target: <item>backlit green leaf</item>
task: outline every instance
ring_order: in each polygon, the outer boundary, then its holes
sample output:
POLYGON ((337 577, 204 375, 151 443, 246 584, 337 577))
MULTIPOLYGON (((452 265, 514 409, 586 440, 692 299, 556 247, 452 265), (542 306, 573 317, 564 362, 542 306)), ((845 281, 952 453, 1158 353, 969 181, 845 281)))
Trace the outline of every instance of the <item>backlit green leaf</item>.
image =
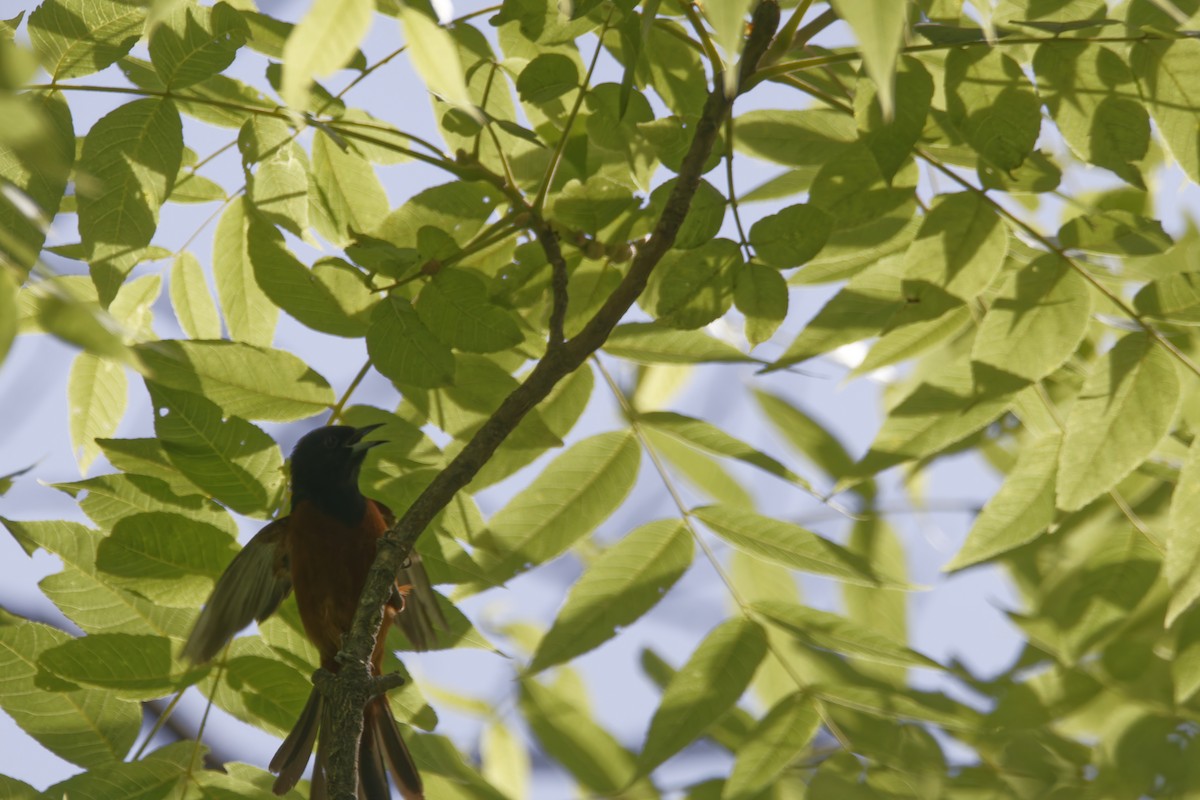
POLYGON ((970 191, 940 196, 934 201, 904 259, 905 278, 912 280, 926 280, 965 300, 973 299, 987 287, 1004 262, 1008 247, 1007 229, 985 197, 970 191))
POLYGON ((745 334, 752 347, 770 339, 786 317, 788 306, 788 289, 785 279, 775 270, 758 264, 750 263, 737 272, 734 298, 736 307, 745 317, 745 334))
POLYGON ((690 512, 726 541, 749 554, 798 570, 835 577, 850 582, 873 586, 899 588, 905 585, 877 573, 869 562, 839 545, 829 541, 795 524, 759 515, 743 509, 719 506, 707 506, 694 509, 690 512))
POLYGON ((1171 154, 1192 181, 1200 181, 1200 145, 1195 134, 1195 110, 1200 104, 1200 76, 1193 67, 1200 52, 1200 42, 1186 38, 1163 41, 1139 42, 1133 45, 1131 53, 1131 68, 1149 105, 1149 109, 1171 154))
POLYGON ((576 444, 557 457, 530 483, 489 520, 487 528, 475 541, 481 549, 480 565, 494 582, 502 582, 531 567, 556 557, 606 519, 621 505, 632 488, 637 476, 640 452, 635 436, 628 432, 612 432, 591 437, 576 444))
POLYGON ((432 388, 453 383, 455 371, 455 358, 450 348, 431 333, 407 301, 400 298, 391 297, 377 305, 372 315, 366 337, 367 347, 373 365, 381 374, 397 382, 423 388, 432 388))
POLYGON ((71 438, 81 473, 86 474, 88 468, 101 450, 95 439, 114 435, 126 408, 128 382, 123 366, 118 362, 99 358, 88 353, 80 353, 72 364, 68 385, 69 417, 71 438))
POLYGON ((495 352, 515 346, 525 339, 512 312, 491 302, 488 296, 486 283, 473 272, 459 268, 449 268, 441 271, 423 288, 416 302, 416 311, 422 322, 442 341, 456 349, 479 353, 495 352))
POLYGON ((1062 437, 1059 433, 1051 433, 1024 447, 1019 454, 1017 462, 1001 487, 979 513, 963 547, 945 569, 951 571, 992 560, 1034 539, 1046 531, 1055 518, 1055 481, 1062 437))
POLYGON ((150 243, 157 227, 159 209, 168 196, 180 166, 182 154, 182 131, 178 112, 170 99, 146 98, 123 105, 103 117, 92 127, 84 141, 78 168, 92 177, 94 190, 79 197, 79 229, 83 244, 88 249, 92 277, 103 306, 111 301, 130 269, 141 260, 140 250, 150 243))
POLYGON ((334 243, 343 246, 353 240, 356 234, 374 230, 390 210, 387 196, 372 166, 359 153, 344 150, 324 135, 316 135, 312 145, 312 177, 315 184, 315 192, 310 193, 310 199, 319 203, 328 215, 331 229, 326 236, 334 243))
POLYGON ((878 88, 878 98, 885 117, 891 117, 895 112, 896 103, 894 90, 896 63, 903 40, 908 20, 908 8, 906 3, 889 0, 832 0, 832 5, 840 18, 850 25, 859 44, 865 70, 878 88))
POLYGON ((30 39, 48 73, 56 80, 86 75, 102 70, 128 53, 140 37, 146 16, 145 4, 131 0, 93 0, 89 3, 72 0, 45 0, 30 15, 28 24, 30 39))
POLYGON ((1167 553, 1163 560, 1166 577, 1172 591, 1165 624, 1170 625, 1200 597, 1200 539, 1194 535, 1194 523, 1200 502, 1200 440, 1193 440, 1172 496, 1167 539, 1167 553))
POLYGON ((230 337, 253 345, 270 346, 273 340, 279 310, 258 285, 248 251, 249 220, 247 202, 238 198, 227 207, 217 224, 213 244, 213 272, 216 289, 230 337))
POLYGON ((219 2, 211 7, 201 6, 187 0, 174 4, 169 13, 157 19, 152 29, 149 45, 151 60, 164 84, 171 89, 178 89, 195 84, 221 72, 231 64, 238 50, 249 36, 249 30, 238 11, 225 2, 219 2))
POLYGON ((202 342, 165 340, 138 345, 137 350, 149 369, 148 377, 165 386, 199 394, 214 402, 227 413, 251 419, 285 421, 305 418, 321 412, 333 404, 333 393, 328 383, 296 356, 283 351, 232 342, 202 342))
POLYGON ((173 668, 170 639, 159 637, 112 633, 98 634, 71 640, 43 651, 38 658, 38 665, 54 676, 70 683, 103 689, 128 699, 148 699, 166 695, 182 674, 173 668))
POLYGON ((1086 333, 1092 310, 1091 292, 1084 279, 1057 255, 1047 254, 1024 266, 1008 278, 985 315, 976 338, 971 357, 976 362, 1034 382, 1056 370, 1075 352, 1086 333))
POLYGON ((194 255, 186 251, 178 255, 172 265, 170 276, 170 297, 176 317, 186 336, 195 339, 221 339, 221 322, 202 267, 194 255))
POLYGON ((38 684, 39 658, 47 650, 71 641, 70 635, 39 623, 27 622, 21 625, 0 627, 0 707, 26 732, 55 755, 85 768, 92 768, 121 761, 138 736, 142 723, 142 715, 138 705, 120 699, 110 692, 92 689, 79 689, 58 692, 42 690, 38 684))
POLYGON ((326 77, 346 65, 351 60, 369 29, 374 9, 373 0, 316 0, 288 36, 283 52, 284 65, 281 94, 287 104, 297 109, 306 108, 308 91, 314 78, 326 77))
POLYGON ((281 492, 284 479, 282 454, 273 440, 260 429, 238 416, 228 415, 215 403, 201 395, 147 383, 155 409, 155 432, 171 462, 188 478, 213 498, 240 513, 261 518, 269 517, 281 492))
POLYGON ((1068 416, 1057 476, 1057 502, 1060 507, 1069 511, 1080 509, 1112 487, 1146 459, 1171 428, 1179 403, 1181 387, 1174 360, 1155 340, 1144 334, 1130 334, 1120 340, 1093 368, 1068 416))
POLYGON ((723 800, 747 800, 758 796, 760 791, 774 781, 781 771, 797 758, 815 735, 820 722, 813 699, 801 693, 795 693, 780 700, 760 721, 738 752, 736 761, 721 796, 723 800))
POLYGON ((951 50, 946 59, 945 86, 949 118, 973 149, 989 164, 1000 170, 1015 170, 1031 154, 1039 133, 1041 117, 1038 99, 1020 66, 1007 54, 992 48, 965 47, 951 50))
POLYGON ((532 673, 569 660, 593 649, 616 635, 621 628, 634 622, 656 604, 690 566, 694 554, 691 534, 682 522, 662 520, 646 524, 629 533, 589 566, 572 588, 550 629, 541 640, 529 666, 532 673))
POLYGON ((782 269, 801 266, 816 256, 828 239, 832 222, 828 214, 813 205, 799 204, 787 207, 754 223, 750 230, 750 241, 757 257, 767 264, 782 269))
POLYGON ((653 716, 638 763, 639 774, 646 774, 691 742, 707 727, 733 706, 742 695, 767 652, 766 632, 756 623, 743 617, 734 617, 721 624, 710 632, 666 686, 658 708, 653 716))

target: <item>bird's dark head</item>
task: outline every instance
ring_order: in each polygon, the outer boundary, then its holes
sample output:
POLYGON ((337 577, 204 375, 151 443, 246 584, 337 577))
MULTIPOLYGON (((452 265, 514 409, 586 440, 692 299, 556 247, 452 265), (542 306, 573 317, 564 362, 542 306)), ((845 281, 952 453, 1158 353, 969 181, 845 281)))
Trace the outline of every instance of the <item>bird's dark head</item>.
POLYGON ((358 428, 347 426, 328 426, 311 431, 300 439, 293 450, 291 464, 293 506, 304 500, 310 501, 326 512, 340 518, 358 519, 365 509, 365 501, 358 487, 358 474, 367 451, 383 441, 363 441, 366 436, 381 425, 371 425, 358 428))

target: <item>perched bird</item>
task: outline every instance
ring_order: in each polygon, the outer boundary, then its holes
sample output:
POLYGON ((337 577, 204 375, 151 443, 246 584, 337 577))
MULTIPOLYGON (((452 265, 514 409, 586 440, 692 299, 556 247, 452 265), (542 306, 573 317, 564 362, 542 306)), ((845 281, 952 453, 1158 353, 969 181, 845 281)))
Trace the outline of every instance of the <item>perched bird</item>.
MULTIPOLYGON (((183 649, 183 656, 197 663, 209 661, 247 624, 266 619, 293 590, 306 634, 318 650, 323 668, 336 673, 340 667, 335 658, 351 625, 379 538, 388 528, 393 516, 385 506, 364 496, 358 486, 359 471, 368 449, 384 442, 364 440, 379 424, 365 427, 329 426, 307 433, 295 446, 291 461, 291 514, 271 522, 249 541, 218 580, 183 649)), ((364 709, 364 731, 359 750, 359 797, 363 800, 390 799, 387 776, 390 769, 405 800, 423 799, 422 782, 384 696, 373 699, 364 709)), ((381 672, 387 628, 395 620, 418 650, 431 644, 435 626, 446 627, 424 568, 415 556, 388 603, 372 659, 375 675, 381 672)), ((321 693, 314 687, 298 720, 269 765, 278 775, 273 788, 277 795, 285 793, 302 777, 325 713, 321 693)), ((315 800, 326 797, 322 749, 318 744, 311 796, 315 800)))

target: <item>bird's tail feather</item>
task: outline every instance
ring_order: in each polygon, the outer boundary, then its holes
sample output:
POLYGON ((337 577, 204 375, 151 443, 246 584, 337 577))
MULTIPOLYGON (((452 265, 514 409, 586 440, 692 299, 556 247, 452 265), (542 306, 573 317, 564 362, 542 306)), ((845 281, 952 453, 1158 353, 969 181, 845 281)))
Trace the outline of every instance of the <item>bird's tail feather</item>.
MULTIPOLYGON (((390 800, 387 775, 390 770, 404 800, 424 800, 422 781, 385 698, 379 697, 369 703, 365 709, 363 737, 359 749, 359 797, 365 800, 390 800)), ((328 730, 327 709, 318 690, 314 687, 297 722, 271 761, 270 770, 279 773, 272 790, 278 795, 286 794, 301 778, 311 755, 318 730, 323 724, 328 730)), ((311 800, 324 800, 326 795, 324 747, 317 744, 317 763, 314 769, 310 794, 311 800)))
MULTIPOLYGON (((360 755, 360 775, 364 776, 364 787, 367 771, 365 767, 367 750, 372 751, 375 764, 380 768, 385 764, 394 777, 401 794, 405 800, 424 800, 422 781, 415 764, 403 740, 386 698, 381 696, 370 702, 365 709, 364 734, 360 755)), ((381 768, 377 775, 385 779, 381 768)), ((391 797, 385 793, 382 797, 391 797)))
POLYGON ((269 766, 270 770, 279 774, 273 786, 274 794, 279 795, 287 793, 299 780, 307 765, 324 714, 322 694, 314 687, 298 720, 272 759, 269 766))

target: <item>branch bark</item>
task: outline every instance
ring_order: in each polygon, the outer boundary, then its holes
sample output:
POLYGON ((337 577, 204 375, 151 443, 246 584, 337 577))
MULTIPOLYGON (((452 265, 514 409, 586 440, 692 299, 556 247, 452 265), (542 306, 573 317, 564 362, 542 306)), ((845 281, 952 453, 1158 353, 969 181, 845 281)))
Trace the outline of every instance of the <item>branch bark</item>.
MULTIPOLYGON (((368 577, 352 627, 339 654, 340 669, 327 696, 332 727, 326 742, 329 770, 327 777, 329 795, 337 800, 355 800, 357 793, 357 750, 363 727, 363 709, 374 684, 369 661, 382 620, 382 611, 398 571, 427 525, 474 477, 525 415, 602 345, 645 288, 652 271, 673 244, 699 184, 704 166, 736 95, 726 95, 724 78, 717 74, 673 190, 649 240, 637 252, 624 278, 580 333, 555 347, 553 341, 527 378, 503 402, 469 442, 402 515, 382 540, 368 577)), ((762 0, 754 11, 751 29, 739 67, 739 87, 746 86, 779 26, 779 8, 776 0, 762 0)))

